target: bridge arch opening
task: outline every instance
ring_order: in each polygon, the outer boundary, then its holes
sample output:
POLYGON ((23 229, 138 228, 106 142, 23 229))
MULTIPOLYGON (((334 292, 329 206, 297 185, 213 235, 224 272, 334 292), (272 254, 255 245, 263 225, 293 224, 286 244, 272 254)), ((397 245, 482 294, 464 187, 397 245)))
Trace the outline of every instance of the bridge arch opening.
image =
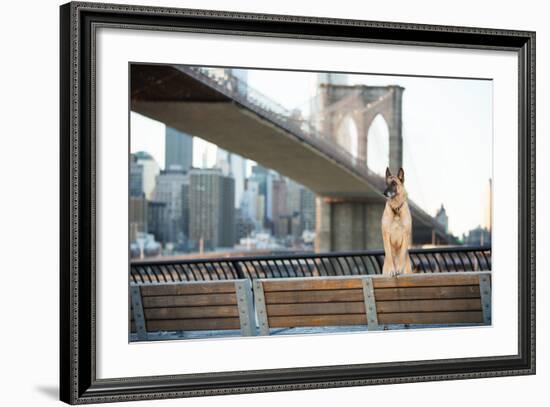
POLYGON ((389 154, 390 150, 389 145, 389 127, 382 114, 377 114, 371 123, 367 135, 367 165, 370 170, 380 175, 384 175, 386 167, 389 166, 389 154))
POLYGON ((354 120, 351 116, 346 116, 342 121, 339 126, 336 135, 336 141, 340 147, 344 148, 352 157, 355 161, 358 155, 358 140, 359 136, 357 127, 354 120))

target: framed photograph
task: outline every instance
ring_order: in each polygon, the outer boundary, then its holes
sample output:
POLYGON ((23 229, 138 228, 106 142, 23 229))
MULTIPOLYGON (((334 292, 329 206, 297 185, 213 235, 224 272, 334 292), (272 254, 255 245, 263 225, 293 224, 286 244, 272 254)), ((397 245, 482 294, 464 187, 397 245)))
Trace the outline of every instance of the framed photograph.
POLYGON ((65 403, 76 404, 531 374, 535 374, 535 33, 520 31, 87 3, 76 3, 60 6, 61 145, 60 396, 65 403))

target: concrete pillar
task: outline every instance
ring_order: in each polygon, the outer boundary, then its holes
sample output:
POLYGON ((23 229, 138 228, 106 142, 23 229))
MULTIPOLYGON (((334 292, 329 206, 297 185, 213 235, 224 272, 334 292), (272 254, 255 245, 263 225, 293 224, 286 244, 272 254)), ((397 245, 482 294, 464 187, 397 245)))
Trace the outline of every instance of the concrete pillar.
POLYGON ((391 118, 387 122, 389 129, 389 161, 391 173, 396 173, 402 167, 403 161, 403 151, 402 128, 402 97, 404 88, 397 86, 390 86, 390 87, 394 94, 392 98, 392 104, 388 118, 391 118))
POLYGON ((326 202, 324 198, 318 196, 316 199, 316 229, 315 252, 330 252, 332 249, 332 239, 331 241, 332 233, 331 228, 332 222, 331 207, 330 203, 326 202))
POLYGON ((331 202, 323 198, 317 198, 317 228, 316 251, 327 252, 358 251, 372 249, 379 249, 383 247, 380 226, 384 203, 347 202, 343 201, 331 202))

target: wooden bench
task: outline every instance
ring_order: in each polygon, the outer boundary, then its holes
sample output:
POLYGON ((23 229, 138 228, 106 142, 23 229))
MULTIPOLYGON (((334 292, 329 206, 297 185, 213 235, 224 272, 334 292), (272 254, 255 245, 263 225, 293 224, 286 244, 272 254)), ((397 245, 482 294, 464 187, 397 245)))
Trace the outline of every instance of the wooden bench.
POLYGON ((249 279, 209 282, 190 282, 147 284, 130 284, 130 316, 131 332, 137 333, 138 340, 148 340, 150 332, 161 331, 234 330, 240 330, 243 336, 256 335, 256 326, 253 308, 251 285, 249 279))
POLYGON ((255 306, 259 324, 260 335, 269 335, 269 328, 285 328, 331 326, 368 325, 369 330, 381 329, 384 325, 399 324, 491 324, 491 272, 462 272, 458 273, 401 275, 397 278, 381 276, 287 278, 253 280, 255 306))

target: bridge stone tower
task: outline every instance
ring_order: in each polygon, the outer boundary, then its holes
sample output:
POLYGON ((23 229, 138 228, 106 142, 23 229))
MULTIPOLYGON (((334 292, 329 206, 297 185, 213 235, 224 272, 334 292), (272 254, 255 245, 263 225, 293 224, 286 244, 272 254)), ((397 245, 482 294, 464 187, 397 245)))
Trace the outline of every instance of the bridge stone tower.
POLYGON ((403 153, 402 128, 402 97, 404 88, 396 85, 384 86, 346 85, 328 83, 320 84, 318 96, 320 100, 320 123, 322 133, 337 143, 341 140, 338 139, 344 121, 349 118, 353 121, 357 130, 357 141, 353 143, 356 147, 356 151, 349 151, 361 162, 367 164, 368 132, 375 118, 380 114, 388 125, 389 135, 389 165, 392 172, 396 172, 402 165, 403 153))
MULTIPOLYGON (((402 123, 402 95, 405 88, 398 86, 372 86, 359 85, 353 86, 342 84, 327 83, 319 85, 320 111, 320 125, 323 135, 344 148, 361 163, 368 165, 367 152, 369 147, 368 132, 375 118, 379 115, 383 117, 388 127, 389 137, 389 153, 388 162, 390 168, 395 174, 402 165, 403 158, 402 123), (351 119, 357 131, 356 140, 351 140, 352 135, 342 136, 343 121, 351 119)), ((317 201, 317 229, 316 250, 321 252, 359 250, 378 248, 383 248, 380 226, 384 203, 380 198, 369 199, 353 197, 336 197, 318 196, 317 201)))

